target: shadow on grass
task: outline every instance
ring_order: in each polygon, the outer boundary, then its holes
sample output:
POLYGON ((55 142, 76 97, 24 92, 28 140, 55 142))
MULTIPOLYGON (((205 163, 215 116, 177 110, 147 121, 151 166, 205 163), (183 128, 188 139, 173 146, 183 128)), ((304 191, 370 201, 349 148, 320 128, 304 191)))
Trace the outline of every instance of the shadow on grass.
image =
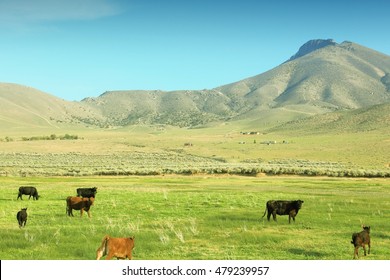
POLYGON ((223 221, 242 222, 255 222, 260 223, 262 222, 261 218, 255 216, 251 216, 243 214, 235 214, 227 213, 225 214, 219 214, 215 215, 210 219, 217 221, 223 221))
POLYGON ((298 249, 289 249, 288 251, 293 254, 301 256, 304 256, 305 260, 307 258, 321 259, 324 259, 328 254, 321 252, 309 250, 300 249, 296 248, 298 249))

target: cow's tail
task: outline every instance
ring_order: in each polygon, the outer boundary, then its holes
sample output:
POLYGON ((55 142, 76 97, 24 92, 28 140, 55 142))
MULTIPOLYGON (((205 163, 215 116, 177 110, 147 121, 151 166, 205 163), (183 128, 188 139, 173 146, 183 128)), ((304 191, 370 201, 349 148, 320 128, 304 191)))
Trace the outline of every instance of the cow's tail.
POLYGON ((358 234, 356 233, 355 232, 352 236, 352 239, 351 244, 355 245, 358 234))
POLYGON ((110 237, 109 235, 105 235, 103 239, 100 247, 98 248, 96 253, 97 257, 96 259, 98 260, 103 256, 107 254, 108 252, 107 244, 109 239, 110 239, 110 237))
POLYGON ((261 218, 263 219, 267 212, 267 206, 266 206, 263 216, 261 218))

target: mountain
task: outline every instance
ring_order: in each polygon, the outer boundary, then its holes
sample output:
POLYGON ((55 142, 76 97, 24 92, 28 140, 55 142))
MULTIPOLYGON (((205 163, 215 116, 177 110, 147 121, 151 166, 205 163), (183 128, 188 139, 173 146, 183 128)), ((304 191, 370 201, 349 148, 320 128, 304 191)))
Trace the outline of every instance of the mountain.
POLYGON ((85 121, 95 119, 102 120, 103 117, 95 113, 91 108, 83 106, 80 102, 69 102, 33 88, 16 84, 6 83, 0 83, 0 101, 1 105, 0 116, 0 128, 8 128, 25 129, 26 127, 33 128, 58 128, 65 124, 73 125, 83 123, 85 126, 85 121))
POLYGON ((311 40, 306 43, 299 48, 298 52, 289 59, 289 61, 296 59, 312 52, 319 49, 330 45, 333 46, 337 45, 337 43, 332 39, 326 39, 328 40, 321 39, 317 39, 315 40, 311 40))
POLYGON ((89 98, 81 101, 104 114, 112 124, 123 125, 138 123, 159 123, 183 126, 192 126, 199 125, 213 121, 222 121, 247 118, 270 121, 274 119, 284 121, 342 109, 354 109, 390 101, 390 57, 386 55, 348 41, 338 44, 329 38, 328 40, 312 40, 303 45, 296 54, 286 62, 262 74, 209 90, 196 91, 192 90, 167 92, 159 91, 117 91, 107 92, 97 98, 89 98))
POLYGON ((113 126, 117 127, 135 124, 162 124, 183 127, 194 127, 210 123, 244 119, 255 125, 281 123, 326 113, 364 108, 390 102, 390 56, 351 42, 346 41, 339 44, 331 39, 323 40, 319 39, 306 42, 290 59, 278 66, 264 73, 239 81, 212 89, 171 91, 143 90, 108 91, 95 98, 86 98, 80 102, 69 102, 28 87, 10 84, 0 84, 0 100, 3 105, 0 114, 0 118, 9 125, 33 124, 37 126, 56 126, 65 124, 90 125, 101 127, 113 126))
POLYGON ((197 91, 189 90, 165 92, 157 90, 155 91, 136 91, 113 91, 107 92, 96 98, 86 98, 80 102, 87 105, 98 111, 107 118, 108 125, 121 126, 132 124, 151 124, 155 123, 172 125, 177 126, 193 126, 227 118, 236 114, 229 104, 230 99, 222 94, 213 90, 205 90, 197 91))

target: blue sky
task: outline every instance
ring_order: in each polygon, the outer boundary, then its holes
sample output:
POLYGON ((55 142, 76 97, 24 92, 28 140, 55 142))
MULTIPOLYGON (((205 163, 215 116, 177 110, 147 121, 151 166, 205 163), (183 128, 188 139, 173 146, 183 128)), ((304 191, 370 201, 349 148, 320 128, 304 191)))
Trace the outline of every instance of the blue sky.
POLYGON ((295 53, 301 45, 311 39, 333 39, 339 43, 348 40, 390 55, 389 16, 390 2, 379 0, 364 1, 360 0, 351 1, 277 0, 271 1, 253 0, 221 1, 133 0, 0 0, 0 82, 16 83, 33 87, 69 101, 98 96, 108 90, 158 89, 163 90, 198 89, 209 89, 262 73, 282 63, 295 53))

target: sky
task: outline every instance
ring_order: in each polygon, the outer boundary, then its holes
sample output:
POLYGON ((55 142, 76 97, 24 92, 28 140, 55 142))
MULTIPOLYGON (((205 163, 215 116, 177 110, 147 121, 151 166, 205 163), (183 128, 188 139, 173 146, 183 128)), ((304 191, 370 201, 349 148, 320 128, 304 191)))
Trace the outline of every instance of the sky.
POLYGON ((312 39, 333 39, 337 42, 351 41, 386 54, 390 56, 390 15, 390 2, 381 0, 341 0, 335 1, 293 0, 213 0, 181 1, 175 0, 0 0, 0 82, 15 83, 35 88, 68 101, 78 101, 88 97, 96 97, 106 91, 117 90, 193 90, 210 89, 263 73, 281 64, 297 52, 300 46, 312 39))

